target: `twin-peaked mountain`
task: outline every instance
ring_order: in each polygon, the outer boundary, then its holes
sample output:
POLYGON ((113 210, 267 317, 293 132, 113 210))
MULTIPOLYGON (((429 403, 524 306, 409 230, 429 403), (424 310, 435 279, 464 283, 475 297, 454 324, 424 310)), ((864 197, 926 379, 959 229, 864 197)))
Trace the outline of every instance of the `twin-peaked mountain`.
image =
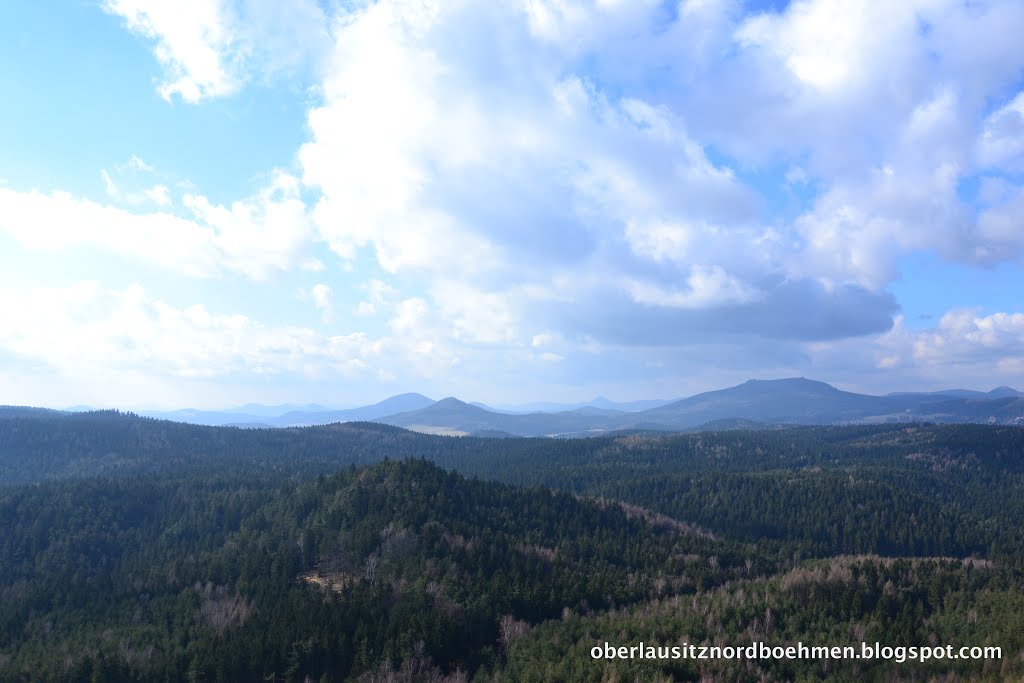
POLYGON ((327 410, 317 406, 246 406, 223 412, 184 410, 167 413, 144 413, 150 416, 197 424, 254 427, 288 427, 356 421, 373 421, 428 433, 450 435, 531 436, 590 436, 619 430, 674 431, 801 424, 847 424, 909 422, 1024 424, 1024 394, 1005 386, 986 392, 958 389, 928 393, 901 392, 878 396, 842 391, 826 383, 802 378, 771 380, 751 380, 737 386, 703 393, 675 401, 648 400, 617 404, 601 397, 586 404, 535 404, 499 410, 480 403, 468 403, 453 397, 436 401, 416 393, 398 395, 372 405, 343 410, 327 410))

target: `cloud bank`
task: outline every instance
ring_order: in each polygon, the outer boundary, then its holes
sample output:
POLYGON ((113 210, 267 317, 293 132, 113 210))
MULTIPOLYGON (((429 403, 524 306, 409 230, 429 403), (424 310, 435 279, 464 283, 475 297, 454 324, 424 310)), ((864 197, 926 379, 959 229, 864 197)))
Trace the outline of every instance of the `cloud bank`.
MULTIPOLYGON (((360 340, 358 362, 378 377, 470 387, 485 367, 498 381, 522 375, 524 387, 613 386, 638 396, 653 382, 675 382, 679 393, 715 385, 708 363, 724 378, 792 372, 841 379, 865 389, 920 382, 1024 382, 1024 335, 1017 311, 951 310, 933 328, 909 327, 891 290, 907 254, 934 253, 942 260, 983 268, 1024 261, 1024 10, 1019 2, 796 0, 778 11, 756 12, 733 0, 529 0, 507 3, 413 0, 299 6, 286 22, 264 3, 195 2, 174 10, 141 0, 107 0, 102 7, 149 43, 164 73, 160 96, 193 104, 233 96, 255 79, 274 80, 311 61, 307 141, 261 191, 223 207, 194 192, 118 193, 111 179, 109 205, 61 193, 0 188, 0 228, 25 248, 39 252, 91 245, 188 277, 295 280, 305 267, 319 269, 316 281, 297 286, 318 325, 360 340)), ((260 368, 332 367, 329 332, 282 332, 290 352, 225 364, 242 374, 260 368)), ((204 349, 199 323, 180 313, 178 337, 204 349)), ((141 323, 159 331, 163 317, 141 315, 141 323)), ((267 322, 253 340, 278 328, 267 322)))

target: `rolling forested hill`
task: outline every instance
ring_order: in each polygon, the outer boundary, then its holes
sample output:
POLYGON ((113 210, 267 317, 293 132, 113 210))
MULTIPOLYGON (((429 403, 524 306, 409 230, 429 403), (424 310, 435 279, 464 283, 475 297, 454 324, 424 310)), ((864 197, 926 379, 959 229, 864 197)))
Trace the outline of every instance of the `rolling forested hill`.
POLYGON ((19 409, 0 413, 0 680, 628 680, 724 678, 731 680, 881 680, 948 675, 996 680, 1024 674, 1024 430, 1010 427, 956 426, 817 427, 670 435, 641 433, 577 440, 454 438, 421 435, 382 425, 350 424, 286 430, 247 430, 184 425, 111 412, 67 414, 19 409), (709 643, 745 645, 754 640, 777 643, 1000 646, 1001 659, 916 662, 884 661, 594 660, 594 645, 709 643))

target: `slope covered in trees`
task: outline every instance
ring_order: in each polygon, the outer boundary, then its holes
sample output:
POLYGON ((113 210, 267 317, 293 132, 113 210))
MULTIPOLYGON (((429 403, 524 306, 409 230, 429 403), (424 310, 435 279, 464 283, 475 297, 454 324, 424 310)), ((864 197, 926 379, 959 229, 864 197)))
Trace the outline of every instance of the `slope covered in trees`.
POLYGON ((708 588, 750 573, 741 546, 651 521, 618 506, 582 500, 568 494, 465 479, 424 462, 406 460, 273 487, 235 479, 90 480, 20 488, 0 498, 0 523, 7 532, 0 548, 0 571, 5 608, 0 623, 6 672, 14 678, 71 678, 105 665, 137 678, 179 680, 190 671, 223 680, 257 680, 271 674, 340 678, 380 663, 421 653, 450 670, 494 666, 501 638, 529 624, 559 617, 565 608, 585 612, 645 601, 660 594, 708 588))
POLYGON ((975 426, 828 427, 673 435, 641 433, 582 440, 443 438, 378 425, 352 424, 289 430, 245 430, 184 425, 113 413, 65 414, 19 410, 0 417, 0 680, 294 680, 394 679, 575 680, 724 677, 739 680, 818 678, 857 680, 919 674, 1004 677, 1021 673, 1024 626, 1024 429, 975 426), (588 648, 600 643, 699 641, 744 644, 753 637, 771 642, 851 643, 1000 645, 1003 660, 919 664, 832 662, 633 662, 592 660, 588 648))
POLYGON ((769 578, 737 581, 693 596, 675 596, 596 615, 571 614, 558 621, 548 621, 517 640, 510 649, 504 672, 511 681, 569 680, 721 680, 744 681, 785 680, 881 681, 886 680, 947 680, 951 676, 1015 681, 1022 671, 1019 654, 1024 648, 1024 630, 1020 629, 1024 600, 1019 573, 977 562, 942 559, 890 559, 864 556, 815 561, 769 578), (962 645, 1001 647, 1003 657, 977 660, 940 657, 910 663, 893 658, 851 659, 695 658, 691 656, 658 660, 592 658, 590 649, 606 642, 632 644, 643 642, 656 646, 689 644, 741 648, 760 642, 771 648, 802 644, 823 647, 854 647, 859 656, 862 642, 908 648, 917 648, 952 645, 957 655, 962 645))

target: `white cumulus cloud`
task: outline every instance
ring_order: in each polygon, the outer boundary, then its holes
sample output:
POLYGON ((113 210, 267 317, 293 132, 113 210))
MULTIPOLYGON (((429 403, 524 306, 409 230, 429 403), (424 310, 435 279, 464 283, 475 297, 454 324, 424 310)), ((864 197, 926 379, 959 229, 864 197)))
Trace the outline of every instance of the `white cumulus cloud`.
POLYGON ((153 54, 164 69, 165 80, 158 88, 159 95, 170 102, 175 96, 188 103, 234 94, 256 76, 269 76, 293 70, 325 49, 328 39, 325 14, 316 0, 293 0, 283 3, 267 0, 179 0, 175 2, 156 0, 103 0, 102 6, 105 11, 121 18, 127 29, 153 42, 153 54))
MULTIPOLYGON (((305 253, 311 237, 310 223, 297 180, 287 174, 276 173, 268 186, 255 195, 235 202, 228 206, 214 204, 202 195, 188 194, 181 199, 188 213, 179 215, 162 211, 138 213, 59 192, 47 194, 37 191, 22 192, 0 187, 0 229, 28 248, 41 251, 51 251, 86 246, 93 246, 185 275, 205 277, 228 273, 261 280, 274 272, 289 269, 306 258, 305 253)), ((158 190, 156 200, 165 195, 158 190)))
POLYGON ((123 18, 127 28, 155 42, 154 54, 167 71, 167 80, 159 88, 160 95, 169 101, 175 96, 181 97, 184 101, 194 103, 206 98, 231 94, 241 86, 244 76, 240 69, 241 55, 235 52, 237 38, 225 3, 218 0, 187 0, 171 3, 149 0, 104 0, 104 10, 123 18))
POLYGON ((30 291, 0 290, 0 308, 7 322, 0 333, 0 349, 9 354, 74 374, 143 371, 154 376, 189 377, 227 377, 238 375, 314 374, 320 372, 335 372, 343 375, 361 372, 381 349, 378 343, 357 332, 349 335, 325 335, 303 327, 269 325, 242 315, 211 312, 202 303, 179 308, 149 294, 137 284, 122 290, 106 289, 94 281, 83 281, 65 288, 38 288, 30 291))

